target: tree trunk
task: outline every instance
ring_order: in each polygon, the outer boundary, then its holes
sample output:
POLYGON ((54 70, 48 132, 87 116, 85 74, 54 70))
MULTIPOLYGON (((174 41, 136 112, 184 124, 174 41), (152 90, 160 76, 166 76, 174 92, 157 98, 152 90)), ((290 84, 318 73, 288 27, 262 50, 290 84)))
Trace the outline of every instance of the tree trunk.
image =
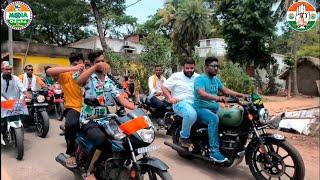
POLYGON ((294 61, 293 74, 293 94, 294 96, 298 96, 299 94, 298 88, 297 75, 297 62, 298 64, 296 57, 294 61))
POLYGON ((102 25, 102 21, 100 13, 95 0, 91 0, 91 2, 90 2, 94 15, 96 21, 97 29, 99 36, 103 51, 104 51, 104 55, 106 58, 107 47, 109 46, 107 46, 104 34, 104 31, 102 25))
POLYGON ((292 69, 289 70, 288 83, 288 96, 286 97, 290 98, 291 97, 291 93, 292 87, 291 85, 292 81, 292 77, 291 79, 292 75, 292 69))

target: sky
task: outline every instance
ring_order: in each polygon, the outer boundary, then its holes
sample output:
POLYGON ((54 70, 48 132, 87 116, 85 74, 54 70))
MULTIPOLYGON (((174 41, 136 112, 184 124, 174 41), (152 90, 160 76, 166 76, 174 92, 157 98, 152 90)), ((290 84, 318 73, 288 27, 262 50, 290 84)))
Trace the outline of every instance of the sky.
POLYGON ((139 0, 126 0, 126 6, 128 6, 136 2, 137 3, 127 8, 125 12, 128 15, 138 18, 138 23, 141 24, 145 22, 148 18, 148 16, 152 15, 156 13, 157 9, 162 8, 164 3, 164 0, 142 0, 138 2, 137 2, 139 0))

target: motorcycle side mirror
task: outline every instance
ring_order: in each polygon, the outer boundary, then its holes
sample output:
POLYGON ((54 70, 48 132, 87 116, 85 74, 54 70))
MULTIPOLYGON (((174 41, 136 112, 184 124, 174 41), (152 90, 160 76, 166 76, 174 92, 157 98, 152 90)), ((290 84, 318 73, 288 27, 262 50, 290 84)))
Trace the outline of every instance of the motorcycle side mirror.
POLYGON ((90 106, 101 106, 101 105, 98 100, 99 99, 93 98, 84 98, 84 103, 90 106))

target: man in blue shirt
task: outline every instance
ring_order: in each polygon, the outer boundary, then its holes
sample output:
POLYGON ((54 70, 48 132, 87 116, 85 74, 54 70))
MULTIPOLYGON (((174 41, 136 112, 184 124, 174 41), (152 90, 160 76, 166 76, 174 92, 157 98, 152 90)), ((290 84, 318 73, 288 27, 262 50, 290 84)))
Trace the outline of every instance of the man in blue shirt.
POLYGON ((213 57, 209 57, 205 59, 206 73, 202 74, 195 79, 194 86, 194 95, 195 93, 194 106, 199 120, 204 123, 208 125, 208 131, 210 150, 210 156, 214 161, 222 163, 228 160, 225 156, 221 154, 219 150, 218 131, 219 118, 216 114, 220 107, 217 101, 225 101, 227 97, 218 96, 218 92, 220 91, 228 95, 240 97, 244 98, 248 96, 247 95, 233 91, 225 87, 217 76, 220 67, 218 59, 213 57))

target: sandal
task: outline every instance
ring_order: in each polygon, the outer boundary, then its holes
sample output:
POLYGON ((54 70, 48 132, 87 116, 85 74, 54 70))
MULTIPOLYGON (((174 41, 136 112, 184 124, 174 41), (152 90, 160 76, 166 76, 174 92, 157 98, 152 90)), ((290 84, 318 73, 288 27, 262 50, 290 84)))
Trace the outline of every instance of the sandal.
POLYGON ((74 156, 72 156, 67 159, 66 160, 66 166, 69 168, 73 168, 77 167, 76 160, 74 156))

